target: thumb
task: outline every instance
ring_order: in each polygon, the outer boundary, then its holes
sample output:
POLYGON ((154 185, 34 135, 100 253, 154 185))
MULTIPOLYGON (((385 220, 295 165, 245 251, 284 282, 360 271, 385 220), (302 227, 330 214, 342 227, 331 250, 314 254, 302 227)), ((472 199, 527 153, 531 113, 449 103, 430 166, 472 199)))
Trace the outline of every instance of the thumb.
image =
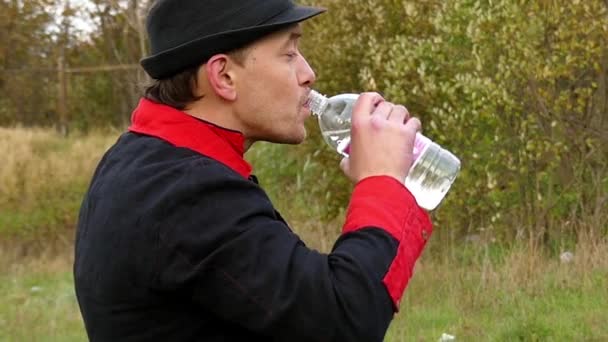
POLYGON ((344 157, 341 161, 340 163, 340 167, 343 172, 348 176, 350 175, 350 164, 349 159, 348 157, 344 157))

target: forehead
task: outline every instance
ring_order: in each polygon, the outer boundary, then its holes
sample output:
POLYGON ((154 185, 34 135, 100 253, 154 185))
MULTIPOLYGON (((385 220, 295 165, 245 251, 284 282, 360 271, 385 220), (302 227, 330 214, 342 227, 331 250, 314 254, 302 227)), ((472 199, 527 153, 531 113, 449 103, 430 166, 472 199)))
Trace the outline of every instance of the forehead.
POLYGON ((302 30, 301 26, 298 22, 297 24, 291 25, 283 29, 273 33, 257 41, 254 45, 279 45, 277 46, 286 45, 298 41, 302 34, 302 30))

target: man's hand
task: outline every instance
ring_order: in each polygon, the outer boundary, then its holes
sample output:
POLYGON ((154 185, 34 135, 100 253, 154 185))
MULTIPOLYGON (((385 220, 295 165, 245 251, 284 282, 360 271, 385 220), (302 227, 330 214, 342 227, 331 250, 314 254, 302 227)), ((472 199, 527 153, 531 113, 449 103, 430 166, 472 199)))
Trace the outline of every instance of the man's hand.
POLYGON ((349 158, 342 159, 341 166, 346 175, 355 183, 367 177, 385 175, 393 177, 399 181, 404 182, 412 162, 414 141, 416 133, 421 129, 421 122, 416 118, 409 118, 409 113, 405 107, 387 102, 377 93, 362 93, 353 107, 350 149, 349 158))

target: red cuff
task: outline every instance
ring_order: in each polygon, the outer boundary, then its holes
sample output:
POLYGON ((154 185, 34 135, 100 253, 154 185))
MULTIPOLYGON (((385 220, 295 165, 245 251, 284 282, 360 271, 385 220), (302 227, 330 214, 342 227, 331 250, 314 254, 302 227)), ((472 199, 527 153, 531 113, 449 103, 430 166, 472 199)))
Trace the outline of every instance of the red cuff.
POLYGON ((396 239, 399 243, 398 250, 383 281, 397 311, 403 293, 412 275, 413 268, 432 232, 432 226, 428 213, 418 206, 413 196, 402 183, 389 176, 376 176, 363 179, 355 187, 348 210, 345 224, 343 228, 343 235, 366 227, 376 227, 384 230, 396 239))
POLYGON ((343 228, 343 233, 357 230, 361 228, 370 226, 382 228, 392 235, 392 236, 400 242, 404 224, 413 211, 418 208, 414 198, 404 185, 392 177, 386 176, 372 176, 364 179, 357 183, 353 192, 347 213, 345 224, 343 228))

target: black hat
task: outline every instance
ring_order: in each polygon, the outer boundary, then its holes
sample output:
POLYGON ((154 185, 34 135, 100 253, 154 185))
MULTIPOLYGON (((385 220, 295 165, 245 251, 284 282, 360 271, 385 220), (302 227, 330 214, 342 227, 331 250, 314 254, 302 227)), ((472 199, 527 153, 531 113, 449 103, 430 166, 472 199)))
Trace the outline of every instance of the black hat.
POLYGON ((188 68, 205 62, 215 54, 227 52, 246 45, 268 34, 290 25, 315 16, 325 11, 326 9, 295 5, 291 0, 157 0, 150 10, 147 20, 147 29, 150 42, 151 55, 141 60, 141 65, 152 78, 159 79, 169 77, 188 68))

